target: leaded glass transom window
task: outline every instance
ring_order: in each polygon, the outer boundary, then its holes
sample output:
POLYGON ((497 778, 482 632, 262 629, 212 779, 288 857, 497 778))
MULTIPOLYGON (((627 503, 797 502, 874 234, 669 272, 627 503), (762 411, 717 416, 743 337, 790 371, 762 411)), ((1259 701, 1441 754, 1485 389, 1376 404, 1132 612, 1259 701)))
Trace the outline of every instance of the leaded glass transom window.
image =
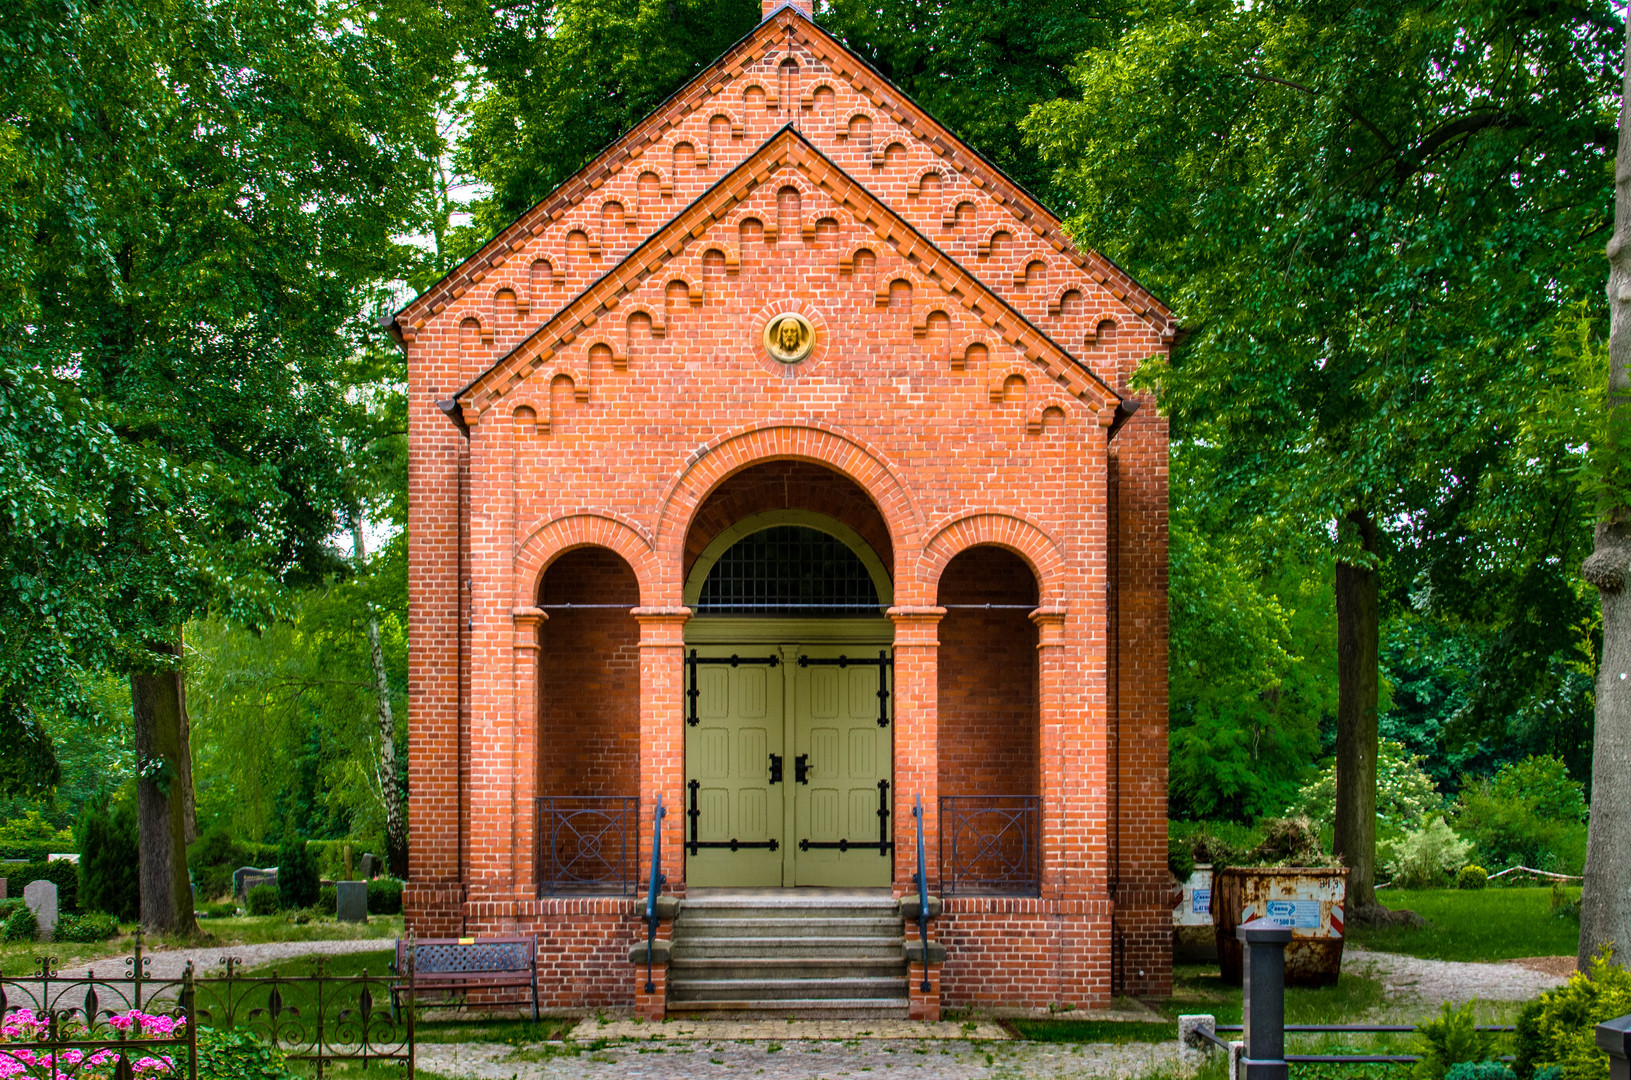
POLYGON ((805 526, 776 526, 755 532, 737 541, 715 563, 704 582, 698 604, 698 614, 849 615, 876 613, 881 607, 876 587, 866 566, 850 548, 831 535, 805 526))

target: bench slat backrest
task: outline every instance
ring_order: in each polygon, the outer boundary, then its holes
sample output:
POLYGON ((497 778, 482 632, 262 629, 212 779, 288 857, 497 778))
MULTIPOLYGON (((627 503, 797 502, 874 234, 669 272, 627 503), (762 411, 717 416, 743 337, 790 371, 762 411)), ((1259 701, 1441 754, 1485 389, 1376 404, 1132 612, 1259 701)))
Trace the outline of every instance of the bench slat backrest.
MULTIPOLYGON (((470 939, 418 939, 413 942, 415 975, 429 977, 455 975, 508 972, 528 972, 534 969, 537 948, 535 935, 470 939)), ((398 938, 397 946, 398 970, 403 971, 407 941, 398 938)))

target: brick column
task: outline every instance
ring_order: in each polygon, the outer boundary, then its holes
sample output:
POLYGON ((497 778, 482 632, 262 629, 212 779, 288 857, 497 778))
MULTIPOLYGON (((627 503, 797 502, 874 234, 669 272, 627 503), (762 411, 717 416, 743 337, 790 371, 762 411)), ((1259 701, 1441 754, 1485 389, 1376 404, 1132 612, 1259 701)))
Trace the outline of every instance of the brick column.
POLYGON ((514 628, 513 643, 514 724, 514 786, 515 796, 511 887, 516 893, 533 892, 539 879, 537 839, 538 718, 539 698, 540 630, 548 615, 537 607, 512 608, 514 628))
POLYGON ((651 817, 659 791, 667 811, 662 830, 662 872, 667 878, 669 891, 683 891, 684 864, 682 842, 684 771, 684 648, 683 627, 692 615, 689 607, 635 607, 631 612, 640 625, 640 730, 641 862, 642 882, 649 869, 651 817))
MULTIPOLYGON (((917 821, 913 813, 918 797, 922 797, 925 868, 928 893, 939 893, 938 807, 938 626, 946 609, 937 607, 892 607, 887 611, 895 626, 894 661, 894 724, 895 890, 898 895, 917 895, 917 821)), ((922 968, 914 964, 910 973, 910 1018, 937 1021, 940 1015, 939 969, 931 969, 930 992, 921 991, 922 968)), ((930 922, 931 941, 937 936, 935 922, 930 922)))
POLYGON ((1080 837, 1073 834, 1067 812, 1071 799, 1081 799, 1083 792, 1079 779, 1072 783, 1067 763, 1078 756, 1067 729, 1064 676, 1065 650, 1065 610, 1059 607, 1038 607, 1029 616, 1038 628, 1038 696, 1041 817, 1041 896, 1056 898, 1063 896, 1067 868, 1085 869, 1085 852, 1080 837))

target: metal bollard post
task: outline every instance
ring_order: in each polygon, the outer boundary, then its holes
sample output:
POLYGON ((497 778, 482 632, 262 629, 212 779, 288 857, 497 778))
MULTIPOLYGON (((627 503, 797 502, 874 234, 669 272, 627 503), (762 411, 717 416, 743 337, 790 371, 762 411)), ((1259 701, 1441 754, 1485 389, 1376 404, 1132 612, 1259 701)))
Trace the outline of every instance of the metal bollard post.
POLYGON ((1240 1075, 1231 1080, 1288 1080, 1289 1067, 1285 1060, 1284 1001, 1284 977, 1285 949, 1292 936, 1291 929, 1275 925, 1267 919, 1255 919, 1237 928, 1237 937, 1244 943, 1243 986, 1245 1053, 1241 1060, 1240 1075))
POLYGON ((1596 1045, 1609 1055, 1609 1080, 1631 1080, 1631 1016, 1623 1016, 1595 1026, 1596 1045))

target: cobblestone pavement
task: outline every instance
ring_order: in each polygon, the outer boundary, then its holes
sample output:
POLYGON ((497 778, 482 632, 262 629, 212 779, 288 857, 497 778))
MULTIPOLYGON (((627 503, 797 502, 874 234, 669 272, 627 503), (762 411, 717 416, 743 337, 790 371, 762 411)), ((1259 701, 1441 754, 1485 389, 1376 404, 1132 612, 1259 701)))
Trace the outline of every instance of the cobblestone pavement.
POLYGON ((572 1030, 567 1038, 582 1045, 597 1040, 682 1040, 727 1042, 746 1039, 777 1040, 853 1040, 857 1039, 918 1040, 971 1039, 985 1041, 1010 1040, 1009 1031, 991 1020, 927 1023, 902 1019, 842 1020, 731 1020, 669 1020, 658 1023, 627 1019, 607 1021, 586 1019, 572 1030))
POLYGON ((1427 1003, 1460 1002, 1475 999, 1497 1001, 1527 1000, 1566 981, 1566 976, 1539 971, 1511 962, 1484 963, 1431 960, 1396 954, 1365 951, 1349 947, 1344 954, 1344 970, 1369 973, 1383 982, 1390 1001, 1427 1003))
POLYGON ((845 1040, 630 1040, 605 1044, 556 1044, 520 1049, 490 1044, 421 1045, 416 1053, 420 1073, 457 1080, 666 1080, 751 1077, 763 1080, 836 1080, 843 1077, 871 1080, 1072 1080, 1079 1078, 1136 1078, 1173 1065, 1176 1047, 1165 1044, 1041 1044, 1015 1041, 991 1042, 961 1039, 890 1039, 860 1038, 845 1040))

